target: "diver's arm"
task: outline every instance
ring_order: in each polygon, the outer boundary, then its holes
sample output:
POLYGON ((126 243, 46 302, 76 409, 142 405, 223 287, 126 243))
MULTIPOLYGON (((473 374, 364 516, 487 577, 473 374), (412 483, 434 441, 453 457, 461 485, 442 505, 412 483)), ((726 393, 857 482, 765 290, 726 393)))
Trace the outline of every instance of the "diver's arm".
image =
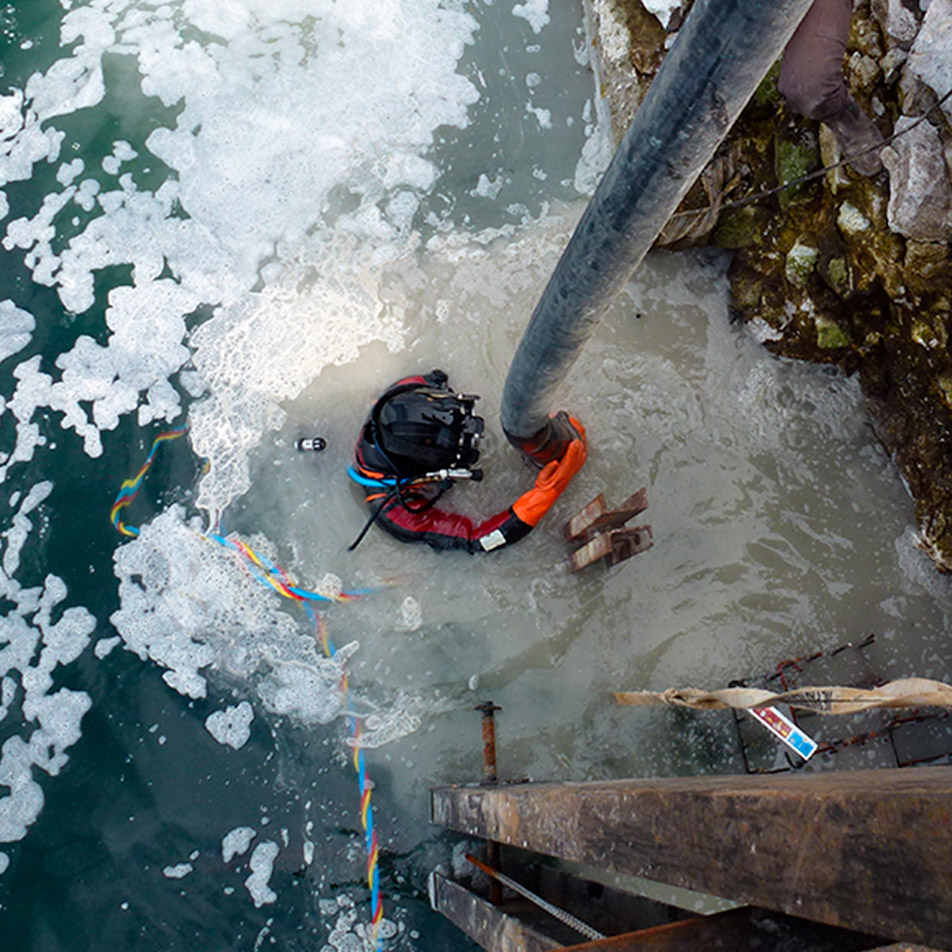
POLYGON ((509 508, 477 524, 467 517, 456 513, 432 507, 423 512, 414 512, 395 501, 388 504, 376 521, 393 536, 404 542, 424 542, 437 549, 446 550, 456 549, 476 553, 490 551, 515 542, 522 538, 531 530, 530 526, 520 520, 509 508))
POLYGON ((396 498, 385 503, 377 521, 391 534, 402 541, 422 541, 438 549, 458 549, 476 553, 492 551, 514 543, 524 538, 548 511, 584 464, 587 454, 584 429, 578 421, 572 420, 579 437, 571 441, 561 459, 550 462, 541 470, 532 489, 522 495, 509 508, 477 524, 467 517, 432 506, 418 511, 403 505, 396 498))

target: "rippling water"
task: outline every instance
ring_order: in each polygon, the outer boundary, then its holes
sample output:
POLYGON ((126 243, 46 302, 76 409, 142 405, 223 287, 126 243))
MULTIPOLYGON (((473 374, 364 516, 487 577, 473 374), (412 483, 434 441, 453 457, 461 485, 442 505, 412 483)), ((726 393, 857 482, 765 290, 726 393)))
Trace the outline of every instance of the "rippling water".
POLYGON ((426 906, 425 874, 451 859, 452 841, 427 824, 427 789, 480 776, 479 700, 498 703, 501 775, 575 779, 742 770, 729 720, 614 709, 611 689, 720 685, 793 656, 877 632, 869 663, 881 674, 945 677, 950 589, 917 551, 910 501, 866 424, 856 383, 824 369, 775 361, 728 319, 725 259, 714 253, 651 256, 606 318, 565 385, 564 401, 589 427, 591 460, 548 519, 518 547, 479 559, 405 546, 374 530, 353 554, 346 551, 366 515, 345 473, 356 431, 375 394, 395 376, 440 365, 460 389, 480 391, 488 428, 484 482, 449 497, 463 511, 486 514, 505 508, 533 479, 498 431, 499 398, 512 349, 608 154, 603 108, 596 95, 580 4, 501 0, 269 1, 24 0, 1 8, 0 190, 0 507, 0 928, 13 950, 159 949, 360 949, 369 915, 363 838, 345 709, 361 711, 378 836, 387 947, 422 951, 471 947, 426 906), (656 547, 623 567, 568 575, 561 521, 602 490, 613 503, 646 485, 656 547), (373 595, 325 610, 326 629, 348 657, 349 701, 340 692, 341 663, 324 660, 308 617, 254 579, 232 553, 202 536, 211 524, 281 561, 304 586, 372 588, 373 595), (188 438, 162 444, 139 496, 122 517, 142 534, 122 540, 107 520, 119 484, 138 470, 157 434, 187 425, 188 438), (324 454, 296 454, 293 441, 312 434, 329 440, 324 454))

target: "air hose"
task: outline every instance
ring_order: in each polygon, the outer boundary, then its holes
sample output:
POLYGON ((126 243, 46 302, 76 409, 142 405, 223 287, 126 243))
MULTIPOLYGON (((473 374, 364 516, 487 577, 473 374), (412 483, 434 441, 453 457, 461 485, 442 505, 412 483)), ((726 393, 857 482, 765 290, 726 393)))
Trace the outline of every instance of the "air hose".
POLYGON ((504 389, 501 413, 503 429, 511 443, 540 464, 560 458, 573 435, 564 418, 550 417, 557 390, 609 305, 627 282, 780 53, 814 0, 696 0, 560 259, 532 315, 510 367, 504 389))

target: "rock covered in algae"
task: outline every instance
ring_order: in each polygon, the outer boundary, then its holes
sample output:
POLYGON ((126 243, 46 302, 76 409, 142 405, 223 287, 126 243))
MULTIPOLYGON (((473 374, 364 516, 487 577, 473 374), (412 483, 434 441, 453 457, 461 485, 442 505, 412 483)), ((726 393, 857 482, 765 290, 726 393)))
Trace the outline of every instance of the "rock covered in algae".
MULTIPOLYGON (((952 98, 934 107, 952 87, 952 3, 931 2, 923 14, 919 4, 892 0, 862 0, 855 7, 844 70, 851 92, 885 135, 902 134, 883 151, 884 172, 867 179, 842 166, 804 184, 794 180, 841 160, 831 131, 788 110, 776 87, 777 66, 768 74, 730 134, 662 234, 658 243, 676 249, 709 242, 733 251, 730 276, 734 306, 756 338, 777 355, 834 364, 859 375, 877 435, 895 461, 914 499, 922 544, 942 571, 952 571, 952 361, 948 349, 952 312, 952 98), (790 187, 754 204, 734 205, 738 199, 791 183, 790 187)), ((608 99, 616 138, 622 137, 691 3, 663 3, 664 16, 651 15, 658 0, 589 0, 604 96, 608 99)))

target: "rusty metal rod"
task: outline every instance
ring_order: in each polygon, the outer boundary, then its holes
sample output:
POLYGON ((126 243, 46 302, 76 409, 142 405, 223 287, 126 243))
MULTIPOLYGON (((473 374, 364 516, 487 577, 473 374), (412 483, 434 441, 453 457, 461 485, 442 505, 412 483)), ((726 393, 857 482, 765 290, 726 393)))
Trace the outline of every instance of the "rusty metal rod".
MULTIPOLYGON (((497 774, 497 767, 495 733, 495 712, 502 709, 491 701, 486 701, 474 708, 482 714, 481 726, 483 743, 483 784, 496 784, 498 779, 497 774)), ((486 844, 487 859, 491 867, 498 869, 500 865, 500 852, 499 843, 489 839, 486 844)), ((494 905, 500 905, 502 901, 502 888, 497 880, 490 878, 489 887, 489 900, 494 905)))
POLYGON ((482 720, 481 724, 483 744, 483 783, 497 783, 497 769, 495 735, 495 723, 494 716, 495 712, 502 709, 492 702, 488 701, 479 705, 474 709, 482 713, 482 720))

